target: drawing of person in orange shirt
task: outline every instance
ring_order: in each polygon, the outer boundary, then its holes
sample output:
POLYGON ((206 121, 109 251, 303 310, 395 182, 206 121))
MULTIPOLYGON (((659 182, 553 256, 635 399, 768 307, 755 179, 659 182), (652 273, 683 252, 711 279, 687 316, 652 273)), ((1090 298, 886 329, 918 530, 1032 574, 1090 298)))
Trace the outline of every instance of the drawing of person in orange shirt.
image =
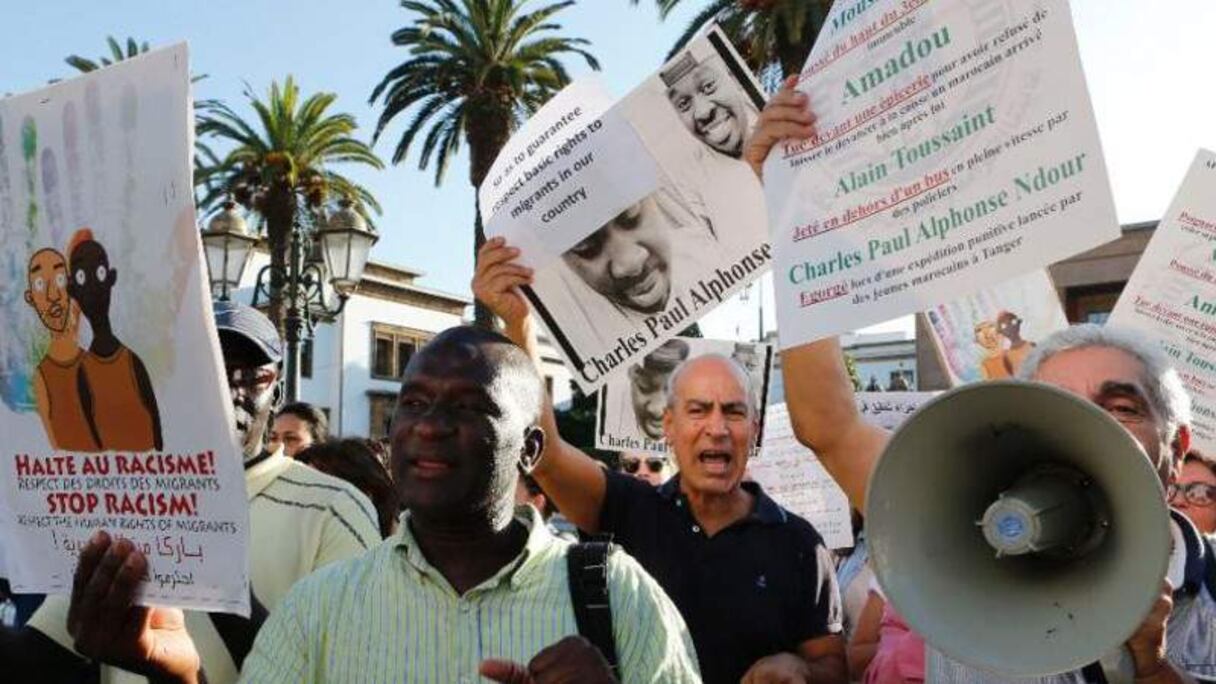
POLYGON ((997 330, 997 326, 991 321, 981 321, 975 325, 975 340, 987 355, 981 360, 981 374, 985 380, 1008 378, 1013 377, 1013 368, 1005 351, 1002 347, 1001 338, 997 330))
POLYGON ((996 320, 996 331, 1010 342, 1006 354, 1014 374, 1020 368, 1024 360, 1035 349, 1035 344, 1022 338, 1020 331, 1023 321, 1020 317, 1010 311, 1000 311, 996 320))
POLYGON ((70 272, 68 291, 93 329, 93 340, 80 365, 78 383, 81 402, 95 438, 103 450, 144 451, 163 448, 163 441, 157 403, 150 379, 143 363, 135 353, 121 343, 113 331, 109 315, 112 291, 117 279, 117 271, 113 269, 103 246, 93 238, 92 232, 86 228, 77 231, 70 240, 68 265, 70 272))
POLYGON ((90 452, 98 450, 98 446, 85 416, 77 386, 77 375, 84 352, 79 346, 77 338, 79 318, 79 309, 69 296, 67 288, 68 277, 66 260, 56 249, 46 248, 33 253, 28 263, 25 301, 31 305, 51 336, 50 344, 32 379, 38 412, 52 448, 61 450, 90 452))

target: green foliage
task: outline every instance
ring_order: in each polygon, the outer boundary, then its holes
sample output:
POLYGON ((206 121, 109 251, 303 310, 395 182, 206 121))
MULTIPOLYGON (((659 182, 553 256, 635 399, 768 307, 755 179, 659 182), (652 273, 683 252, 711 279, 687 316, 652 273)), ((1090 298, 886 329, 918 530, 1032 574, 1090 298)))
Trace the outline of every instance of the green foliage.
POLYGON ((566 442, 614 468, 617 464, 618 457, 616 452, 595 449, 595 438, 596 416, 599 404, 597 395, 588 396, 582 393, 575 382, 571 382, 573 396, 569 407, 555 412, 559 433, 566 442))
POLYGON ((862 388, 862 383, 856 365, 855 359, 848 352, 843 352, 847 373, 855 391, 860 391, 862 388))
MULTIPOLYGON (((710 23, 718 23, 752 69, 760 75, 765 86, 772 91, 788 76, 800 71, 821 28, 831 5, 831 0, 707 0, 706 4, 694 17, 676 42, 669 56, 673 56, 710 23)), ((683 0, 654 0, 661 17, 665 18, 683 0)), ((635 6, 639 0, 630 0, 635 6)))
MULTIPOLYGON (((204 213, 229 197, 254 213, 265 230, 273 273, 285 273, 290 232, 297 224, 305 228, 315 225, 328 202, 348 197, 357 212, 371 223, 370 210, 378 214, 381 208, 373 195, 365 188, 330 168, 335 165, 356 164, 381 169, 384 165, 367 144, 353 137, 358 127, 353 115, 328 112, 337 95, 323 92, 303 97, 294 79, 289 75, 283 85, 273 82, 263 101, 247 89, 245 93, 254 114, 251 124, 222 102, 212 102, 198 115, 197 132, 200 139, 206 141, 199 152, 195 175, 196 197, 204 213), (221 157, 208 144, 219 142, 230 149, 221 157)), ((269 316, 283 330, 282 279, 272 276, 269 291, 269 316)))
POLYGON ((562 28, 551 20, 556 14, 574 4, 573 0, 552 3, 530 12, 523 11, 529 0, 402 0, 401 6, 413 14, 412 23, 392 33, 392 44, 408 49, 409 58, 389 71, 372 92, 370 103, 382 99, 383 109, 372 140, 378 139, 388 124, 401 115, 410 115, 391 158, 394 165, 405 160, 417 138, 423 137, 418 159, 420 171, 426 169, 434 159, 436 185, 441 183, 452 158, 459 150, 463 137, 471 149, 471 184, 478 186, 503 145, 525 115, 535 111, 570 80, 560 56, 579 55, 594 69, 599 64, 585 48, 589 41, 553 35, 562 28))
POLYGON ((82 73, 88 73, 149 51, 149 46, 148 42, 137 43, 133 37, 127 37, 125 48, 112 36, 107 36, 106 40, 110 51, 110 55, 101 57, 96 61, 74 54, 65 58, 65 62, 82 73))
MULTIPOLYGON (((318 208, 332 198, 350 197, 361 215, 370 220, 369 209, 379 214, 380 205, 367 189, 331 169, 331 165, 359 164, 379 169, 384 165, 367 144, 353 137, 358 125, 351 114, 327 112, 336 99, 336 94, 321 92, 303 98, 293 77, 289 75, 283 85, 273 82, 264 101, 247 89, 245 93, 254 114, 254 124, 249 123, 224 103, 213 101, 201 115, 197 130, 199 137, 231 146, 230 151, 222 158, 208 146, 206 150, 208 166, 196 173, 195 183, 201 190, 200 207, 214 208, 226 194, 264 219, 271 220, 272 204, 286 194, 295 199, 291 206, 298 208, 318 208)), ((273 232, 277 226, 267 226, 273 232)))

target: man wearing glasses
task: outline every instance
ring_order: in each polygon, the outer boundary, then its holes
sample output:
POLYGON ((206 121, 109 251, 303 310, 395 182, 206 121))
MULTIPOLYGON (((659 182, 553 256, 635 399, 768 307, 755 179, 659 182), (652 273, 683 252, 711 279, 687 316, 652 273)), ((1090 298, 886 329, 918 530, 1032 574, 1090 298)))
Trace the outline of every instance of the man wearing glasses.
POLYGON ((644 481, 655 487, 662 485, 670 475, 668 471, 668 459, 662 455, 636 452, 624 452, 621 456, 620 464, 622 472, 636 478, 644 481))
POLYGON ((1196 450, 1192 450, 1186 454, 1178 481, 1169 487, 1169 499, 1170 505, 1187 516, 1202 533, 1209 535, 1216 534, 1216 460, 1196 450))

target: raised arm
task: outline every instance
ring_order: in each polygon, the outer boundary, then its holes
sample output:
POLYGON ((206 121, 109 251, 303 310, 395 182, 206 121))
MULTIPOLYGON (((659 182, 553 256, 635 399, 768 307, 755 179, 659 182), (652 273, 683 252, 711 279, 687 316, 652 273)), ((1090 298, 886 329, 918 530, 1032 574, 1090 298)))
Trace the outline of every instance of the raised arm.
MULTIPOLYGON (((544 452, 532 475, 564 516, 584 532, 597 533, 606 489, 606 478, 603 470, 591 457, 564 441, 558 431, 551 397, 547 397, 541 420, 541 427, 547 438, 544 452)), ((532 282, 532 270, 514 262, 520 250, 507 246, 503 239, 495 237, 487 241, 480 251, 472 286, 475 296, 504 321, 506 335, 528 353, 540 372, 541 364, 534 319, 519 288, 532 282)))
MULTIPOLYGON (((813 450, 827 471, 843 489, 853 506, 863 512, 867 482, 888 438, 886 431, 863 422, 854 402, 853 390, 838 341, 831 338, 782 351, 782 364, 787 405, 795 435, 802 444, 813 450)), ((766 106, 745 146, 744 157, 762 179, 763 165, 773 147, 787 138, 806 138, 813 134, 815 118, 809 110, 806 96, 793 89, 797 76, 792 76, 766 106)))

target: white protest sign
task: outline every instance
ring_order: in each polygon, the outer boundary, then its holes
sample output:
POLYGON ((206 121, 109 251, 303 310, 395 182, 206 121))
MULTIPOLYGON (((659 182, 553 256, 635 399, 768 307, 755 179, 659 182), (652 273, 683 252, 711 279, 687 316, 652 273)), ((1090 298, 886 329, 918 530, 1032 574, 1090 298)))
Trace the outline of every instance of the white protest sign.
POLYGON ((966 2, 959 0, 876 0, 835 3, 803 72, 799 89, 807 93, 818 119, 815 138, 779 144, 768 157, 764 177, 776 253, 775 282, 782 345, 789 347, 921 310, 1037 268, 1118 237, 1119 232, 1103 158, 1066 0, 966 2))
MULTIPOLYGON (((809 449, 801 445, 794 436, 786 403, 770 405, 767 410, 765 436, 760 454, 749 461, 748 474, 781 506, 812 523, 829 548, 845 548, 853 545, 850 508, 847 497, 809 449)), ((936 393, 929 392, 892 392, 888 393, 857 393, 854 399, 865 421, 892 431, 936 393)))
POLYGON ((195 218, 191 179, 192 119, 186 47, 182 45, 153 52, 33 93, 0 100, 0 241, 6 246, 0 287, 0 419, 0 490, 7 510, 4 516, 5 561, 14 590, 35 593, 69 593, 79 551, 98 528, 131 540, 149 559, 143 601, 216 611, 248 613, 248 514, 241 454, 236 445, 195 218))
POLYGON ((1194 447, 1209 455, 1216 453, 1216 154, 1202 149, 1192 164, 1182 186, 1156 230, 1106 324, 1138 329, 1159 340, 1183 379, 1193 401, 1192 438, 1194 447))
POLYGON ((971 382, 1015 377, 1022 363, 1034 349, 1038 340, 1069 326, 1057 292, 1047 271, 1040 269, 925 311, 938 356, 953 386, 971 382))
MULTIPOLYGON (((520 260, 536 267, 533 284, 523 290, 584 393, 589 393, 686 328, 766 271, 771 260, 763 191, 753 170, 742 158, 742 144, 764 100, 750 72, 717 29, 691 43, 659 71, 597 118, 604 126, 573 146, 557 165, 573 174, 546 192, 542 173, 509 196, 498 196, 494 230, 510 231, 509 240, 524 253, 520 260), (571 167, 597 144, 591 164, 575 172, 571 167), (565 201, 582 187, 595 202, 565 201), (536 196, 531 219, 514 211, 536 196), (589 213, 613 208, 606 220, 589 221, 589 213), (657 167, 657 189, 638 195, 649 183, 657 167)), ((535 139, 567 117, 547 112, 545 124, 523 129, 535 139)), ((572 96, 561 98, 556 111, 596 111, 572 96)), ((514 148, 527 150, 530 144, 514 142, 514 148)))
POLYGON ((810 451, 801 445, 794 436, 786 404, 769 405, 767 412, 767 427, 763 446, 759 454, 748 462, 748 473, 778 505, 811 522, 829 548, 844 548, 852 546, 853 540, 849 502, 843 492, 810 451))
POLYGON ((914 413, 925 403, 938 394, 935 392, 859 392, 855 394, 855 400, 859 411, 866 422, 892 431, 899 427, 907 417, 914 413))
POLYGON ((668 402, 667 382, 677 367, 688 360, 708 354, 716 354, 734 359, 748 374, 751 386, 751 402, 758 417, 757 447, 763 437, 765 421, 765 401, 773 359, 773 347, 762 343, 682 337, 676 337, 668 340, 629 366, 627 372, 614 375, 600 389, 598 396, 599 408, 597 412, 596 447, 609 450, 668 453, 663 433, 662 418, 668 402))
POLYGON ((487 209, 486 235, 507 237, 508 243, 521 249, 520 262, 536 267, 545 265, 617 215, 624 208, 653 193, 659 186, 657 165, 631 125, 618 110, 607 109, 608 96, 597 78, 573 83, 545 105, 511 140, 499 155, 479 193, 481 205, 487 209))

